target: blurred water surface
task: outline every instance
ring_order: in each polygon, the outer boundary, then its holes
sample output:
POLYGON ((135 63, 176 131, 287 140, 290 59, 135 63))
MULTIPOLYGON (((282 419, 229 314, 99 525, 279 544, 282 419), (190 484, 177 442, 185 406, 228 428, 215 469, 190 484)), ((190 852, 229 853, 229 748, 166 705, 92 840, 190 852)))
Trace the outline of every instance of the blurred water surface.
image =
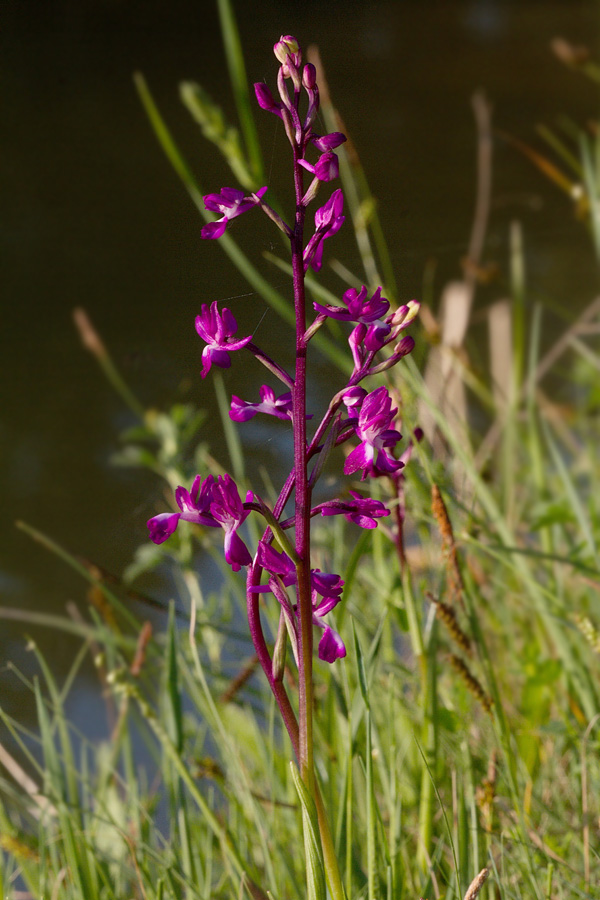
MULTIPOLYGON (((163 488, 149 475, 110 466, 118 431, 133 421, 80 344, 71 319, 74 306, 85 306, 126 378, 145 405, 166 406, 177 397, 192 398, 211 412, 205 435, 221 443, 212 385, 199 379, 201 345, 192 324, 202 302, 227 299, 243 330, 275 349, 286 331, 226 260, 217 244, 200 242, 200 218, 155 141, 133 88, 131 74, 141 69, 206 193, 233 182, 228 170, 202 138, 177 97, 181 79, 199 80, 233 117, 215 6, 206 0, 59 0, 5 7, 1 59, 5 97, 2 169, 4 270, 2 353, 1 469, 2 491, 0 582, 2 605, 62 613, 68 600, 85 603, 85 584, 13 526, 20 518, 118 575, 146 534, 144 521, 155 511, 163 488)), ((475 139, 470 97, 481 86, 493 103, 496 128, 535 143, 535 126, 565 113, 581 124, 597 112, 596 90, 553 58, 548 43, 556 34, 597 47, 597 5, 589 0, 562 2, 491 0, 374 2, 263 0, 236 4, 250 79, 275 83, 276 65, 270 49, 281 33, 295 33, 303 45, 318 43, 334 97, 360 155, 381 212, 403 298, 420 297, 425 263, 437 261, 436 289, 460 272, 459 261, 466 251, 474 204, 475 139)), ((529 297, 572 313, 593 298, 598 279, 590 245, 568 202, 509 145, 496 140, 492 215, 485 257, 506 266, 508 223, 517 217, 524 225, 529 297)), ((21 624, 2 623, 2 705, 25 720, 30 716, 29 694, 6 665, 9 658, 30 672, 21 624)), ((261 258, 278 240, 253 211, 235 224, 235 238, 281 291, 289 291, 289 281, 261 258)), ((275 116, 259 114, 266 161, 281 192, 289 166, 284 135, 275 116)), ((67 670, 78 643, 63 636, 30 628, 59 676, 67 670)), ((237 360, 225 376, 227 389, 251 399, 263 377, 237 360)), ((87 681, 82 677, 72 707, 89 734, 104 732, 96 707, 86 703, 87 681)), ((358 273, 360 269, 350 231, 336 238, 335 255, 358 273)), ((264 435, 254 422, 248 432, 251 451, 265 459, 264 435)), ((341 290, 335 274, 323 273, 330 288, 341 290)))

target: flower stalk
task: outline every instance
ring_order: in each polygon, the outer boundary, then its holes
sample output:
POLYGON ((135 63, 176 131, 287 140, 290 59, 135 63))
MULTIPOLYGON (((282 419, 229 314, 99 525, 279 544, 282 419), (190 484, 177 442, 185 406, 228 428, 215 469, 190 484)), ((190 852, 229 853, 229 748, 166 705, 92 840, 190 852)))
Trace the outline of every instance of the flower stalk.
POLYGON ((300 678, 299 699, 300 753, 299 761, 301 776, 310 794, 314 796, 313 732, 312 723, 313 695, 312 665, 313 651, 312 624, 312 601, 310 581, 310 492, 307 469, 306 406, 306 372, 307 354, 303 243, 305 212, 303 201, 303 171, 299 164, 298 148, 294 148, 294 176, 296 200, 295 226, 291 242, 294 300, 296 324, 296 363, 294 385, 292 391, 293 403, 294 459, 295 487, 295 520, 296 550, 299 560, 297 567, 299 635, 299 674, 300 678))
MULTIPOLYGON (((190 490, 180 486, 174 495, 178 511, 160 513, 147 523, 154 543, 166 541, 183 521, 200 528, 221 528, 224 532, 224 557, 234 572, 246 567, 247 617, 254 648, 278 707, 295 755, 303 786, 316 808, 326 878, 332 899, 346 900, 327 814, 315 776, 313 737, 313 628, 322 629, 317 656, 331 665, 347 655, 343 639, 325 619, 341 599, 344 582, 339 575, 320 571, 311 565, 311 518, 341 515, 361 528, 377 528, 379 518, 390 515, 384 503, 356 492, 312 506, 312 494, 330 454, 347 441, 357 437, 358 443, 347 457, 343 469, 345 475, 360 475, 362 479, 390 476, 400 499, 401 473, 410 452, 396 458, 394 451, 402 436, 393 426, 397 410, 385 385, 369 392, 360 384, 366 377, 386 371, 412 350, 414 339, 400 335, 417 314, 418 304, 412 301, 392 312, 380 286, 369 295, 367 287, 345 291, 342 306, 314 304, 316 314, 307 326, 305 279, 308 268, 321 269, 324 241, 334 236, 344 223, 342 192, 338 187, 314 214, 314 234, 305 241, 306 212, 323 185, 337 179, 339 168, 335 149, 347 139, 339 132, 319 136, 312 130, 320 106, 315 66, 302 64, 302 52, 296 38, 284 34, 273 49, 280 64, 277 81, 279 101, 265 84, 254 85, 259 107, 281 118, 292 152, 295 210, 293 224, 286 223, 265 201, 266 186, 249 195, 236 188, 222 187, 220 193, 205 196, 205 206, 220 217, 202 228, 202 238, 217 239, 224 234, 231 220, 257 207, 290 239, 295 327, 295 365, 291 374, 252 341, 252 336, 236 337, 237 323, 230 309, 203 305, 195 327, 204 344, 201 377, 207 377, 212 366, 230 368, 232 353, 245 349, 287 388, 279 397, 270 385, 261 386, 259 403, 232 396, 230 419, 242 423, 259 414, 267 414, 293 427, 293 464, 272 511, 260 496, 248 490, 244 501, 230 475, 196 477, 190 490), (328 317, 354 325, 347 342, 355 365, 349 379, 333 396, 309 439, 307 399, 308 352, 310 341, 328 317), (270 593, 281 609, 275 644, 270 650, 263 631, 259 595, 270 593), (253 554, 239 532, 249 514, 262 515, 265 529, 253 554), (285 665, 292 654, 298 669, 297 717, 284 683, 285 665), (293 495, 294 513, 284 519, 284 510, 293 495), (314 163, 308 154, 320 154, 314 163)), ((401 523, 398 517, 398 549, 403 563, 401 523)))

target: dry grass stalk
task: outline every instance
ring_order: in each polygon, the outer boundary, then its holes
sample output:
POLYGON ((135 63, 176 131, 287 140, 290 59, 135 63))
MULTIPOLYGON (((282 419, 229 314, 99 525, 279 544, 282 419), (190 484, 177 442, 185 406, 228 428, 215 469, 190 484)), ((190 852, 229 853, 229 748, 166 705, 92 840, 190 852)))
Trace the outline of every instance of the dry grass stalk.
POLYGON ((87 599, 90 605, 94 607, 101 615, 105 623, 112 631, 117 632, 119 631, 113 608, 107 599, 102 588, 103 576, 101 569, 91 562, 86 560, 84 563, 89 573, 94 580, 90 585, 87 592, 87 599))
POLYGON ((490 869, 486 867, 487 868, 482 869, 472 882, 465 895, 464 900, 475 900, 479 894, 490 873, 490 869))
POLYGON ((437 616, 444 624, 450 635, 457 645, 466 653, 470 656, 472 655, 472 649, 470 639, 465 633, 459 625, 455 611, 447 604, 430 596, 428 597, 435 606, 437 616))
POLYGON ((99 359, 105 359, 108 355, 105 347, 100 337, 93 326, 86 311, 82 308, 77 308, 73 310, 73 319, 82 341, 83 345, 95 356, 99 359))
MULTIPOLYGON (((570 348, 573 337, 588 333, 589 327, 600 314, 600 297, 592 301, 574 323, 564 331, 556 342, 540 361, 537 366, 534 373, 534 381, 537 386, 561 356, 570 348)), ((497 443, 502 433, 502 423, 497 417, 481 442, 475 457, 476 468, 481 471, 497 443)), ((519 400, 524 398, 528 385, 524 383, 519 390, 519 400)))
POLYGON ((57 817, 58 813, 53 804, 45 797, 36 783, 23 769, 1 743, 0 746, 0 763, 9 773, 13 779, 30 798, 34 805, 28 810, 36 819, 40 818, 41 814, 57 817))
POLYGON ((600 633, 594 625, 589 617, 581 614, 582 613, 574 613, 573 619, 578 629, 594 651, 596 653, 600 654, 600 633))
POLYGON ((484 827, 488 835, 492 830, 494 803, 496 796, 497 768, 497 755, 495 749, 491 755, 488 767, 487 776, 476 789, 476 800, 477 804, 480 809, 484 819, 484 827))
POLYGON ((146 659, 146 651, 149 643, 152 637, 153 630, 150 622, 146 621, 143 625, 137 640, 135 655, 130 668, 131 675, 134 677, 139 677, 146 659))
MULTIPOLYGON (((432 402, 444 415, 453 430, 462 435, 465 431, 467 416, 467 406, 466 393, 459 366, 456 365, 456 356, 461 351, 468 326, 473 297, 473 288, 467 282, 449 282, 443 291, 440 303, 440 344, 431 348, 425 372, 425 382, 432 402)), ((436 455, 444 456, 444 444, 437 431, 436 422, 429 406, 421 400, 419 407, 419 422, 427 439, 432 443, 436 455)))
MULTIPOLYGON (((471 98, 477 129, 477 181, 476 202, 467 256, 463 264, 464 280, 449 283, 444 289, 440 304, 440 344, 431 349, 425 373, 425 381, 432 403, 442 412, 453 432, 467 439, 467 401, 461 366, 457 364, 458 357, 464 353, 463 346, 469 323, 477 281, 482 268, 482 256, 490 210, 492 162, 491 107, 483 93, 479 91, 471 98)), ((434 418, 428 405, 421 401, 419 408, 419 421, 427 438, 432 444, 436 455, 443 457, 446 452, 443 440, 438 433, 434 418)), ((454 475, 456 486, 463 486, 464 472, 455 463, 454 475)))
POLYGON ((512 317, 510 301, 504 299, 493 303, 489 309, 488 318, 490 353, 490 365, 493 395, 497 414, 504 417, 507 411, 509 399, 507 375, 513 371, 514 363, 512 328, 512 317))
POLYGON ((488 714, 491 714, 493 702, 484 690, 481 684, 472 674, 462 659, 452 653, 449 658, 450 663, 454 669, 460 676, 470 692, 474 695, 488 714))
POLYGON ((39 862, 39 854, 27 844, 15 837, 3 832, 0 836, 0 848, 9 853, 17 859, 22 859, 28 861, 39 862))
POLYGON ((463 584, 453 530, 446 506, 438 486, 433 483, 432 488, 432 512, 437 523, 442 537, 443 548, 447 558, 448 585, 450 599, 462 599, 463 584))
POLYGON ((258 665, 258 656, 254 655, 246 665, 241 670, 230 683, 228 688, 224 691, 220 698, 221 702, 226 703, 231 702, 253 674, 258 665))

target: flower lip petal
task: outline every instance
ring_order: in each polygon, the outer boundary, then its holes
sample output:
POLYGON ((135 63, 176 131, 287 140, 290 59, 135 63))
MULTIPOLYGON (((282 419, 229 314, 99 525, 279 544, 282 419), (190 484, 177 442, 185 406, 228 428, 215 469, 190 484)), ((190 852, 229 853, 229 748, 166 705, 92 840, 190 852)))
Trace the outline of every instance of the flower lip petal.
POLYGON ((314 166, 314 174, 320 181, 327 182, 334 180, 339 176, 339 160, 335 153, 331 151, 325 151, 314 166))
POLYGON ((347 140, 346 135, 340 132, 333 132, 323 136, 312 135, 310 139, 314 146, 322 152, 331 151, 338 147, 347 140))
POLYGON ((166 541, 176 530, 181 514, 179 513, 163 513, 149 519, 147 523, 150 539, 156 544, 160 544, 166 541))
POLYGON ((325 662, 332 663, 341 658, 345 657, 347 652, 344 644, 339 634, 335 631, 330 626, 326 626, 320 641, 318 651, 319 658, 325 662))
POLYGON ((275 101, 271 91, 266 83, 262 82, 259 82, 254 84, 255 95, 258 103, 261 108, 267 111, 269 111, 281 117, 282 104, 275 101))
POLYGON ((247 566, 251 564, 252 558, 245 544, 235 530, 230 532, 226 532, 224 544, 225 555, 225 559, 235 573, 243 566, 247 566))
POLYGON ((216 221, 205 224, 201 230, 201 237, 204 239, 218 239, 224 234, 228 223, 228 219, 224 217, 216 221))

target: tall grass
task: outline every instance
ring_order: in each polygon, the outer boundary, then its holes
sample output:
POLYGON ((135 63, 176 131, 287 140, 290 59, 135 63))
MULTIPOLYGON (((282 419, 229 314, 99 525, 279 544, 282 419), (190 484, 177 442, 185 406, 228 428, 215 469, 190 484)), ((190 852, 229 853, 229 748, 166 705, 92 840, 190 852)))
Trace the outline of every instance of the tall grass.
MULTIPOLYGON (((348 898, 394 899, 486 897, 556 899, 598 897, 600 601, 598 478, 597 355, 588 327, 598 320, 597 302, 548 350, 540 308, 527 317, 526 255, 514 239, 508 380, 499 392, 490 375, 472 372, 454 345, 436 347, 463 387, 468 416, 477 405, 478 432, 464 418, 460 430, 446 397, 432 391, 423 375, 429 354, 424 330, 420 363, 404 362, 401 378, 403 432, 412 433, 426 410, 432 423, 430 439, 416 444, 400 498, 385 495, 388 502, 407 504, 406 538, 402 553, 391 527, 357 535, 340 520, 315 532, 316 553, 347 582, 337 624, 350 651, 333 666, 317 665, 315 699, 316 769, 348 898), (551 398, 559 376, 568 410, 551 398)), ((244 629, 245 587, 221 560, 208 529, 182 530, 166 546, 143 545, 117 587, 31 526, 22 524, 37 544, 62 557, 87 580, 94 601, 78 620, 59 620, 1 607, 0 617, 69 630, 81 636, 81 648, 64 683, 59 685, 38 649, 39 677, 28 686, 35 697, 39 727, 33 734, 0 709, 1 721, 20 751, 19 759, 0 749, 0 895, 75 900, 303 897, 306 864, 321 871, 318 840, 304 853, 301 822, 314 814, 289 762, 292 754, 244 629), (98 705, 105 706, 111 733, 98 745, 76 731, 64 711, 86 653, 92 655, 98 674, 98 705), (135 579, 159 566, 178 572, 179 597, 162 615, 140 603, 135 579), (207 589, 201 562, 211 554, 221 570, 217 588, 207 589)), ((148 467, 172 489, 198 471, 219 473, 232 467, 239 484, 245 479, 237 430, 226 429, 227 453, 218 459, 205 439, 202 411, 178 405, 160 414, 142 408, 81 315, 87 342, 138 422, 123 438, 121 462, 148 467)), ((346 195, 354 197, 360 250, 369 280, 390 269, 364 174, 354 153, 343 166, 346 195)), ((221 1, 229 64, 243 127, 234 165, 258 181, 261 166, 232 11, 221 1)), ((157 136, 196 203, 202 194, 140 77, 137 84, 157 136)), ((258 293, 283 315, 288 304, 256 271, 227 234, 223 248, 258 293)), ((332 364, 345 364, 330 337, 319 345, 332 364)), ((277 610, 265 603, 263 613, 274 640, 278 625, 277 610)), ((201 95, 205 118, 217 109, 205 96, 201 95)), ((218 399, 227 422, 225 393, 217 386, 218 399)), ((232 151, 217 128, 217 147, 232 151)))

